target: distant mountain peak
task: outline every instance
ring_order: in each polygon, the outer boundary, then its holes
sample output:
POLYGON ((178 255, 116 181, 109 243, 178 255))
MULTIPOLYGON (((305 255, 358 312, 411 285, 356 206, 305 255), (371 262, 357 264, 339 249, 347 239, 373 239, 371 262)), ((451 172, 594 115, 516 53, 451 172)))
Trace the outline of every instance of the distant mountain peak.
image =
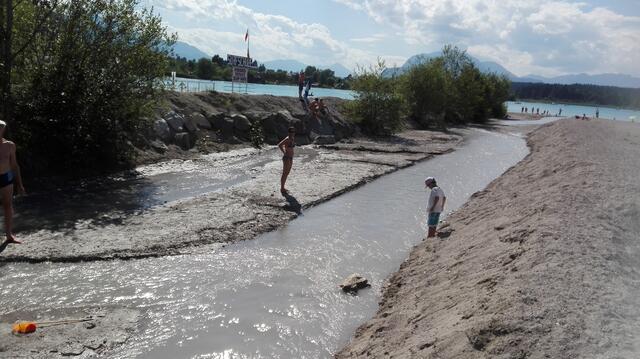
POLYGON ((174 44, 173 49, 174 55, 179 57, 186 58, 189 60, 198 60, 201 58, 211 58, 211 55, 204 52, 196 47, 185 42, 178 41, 174 44))

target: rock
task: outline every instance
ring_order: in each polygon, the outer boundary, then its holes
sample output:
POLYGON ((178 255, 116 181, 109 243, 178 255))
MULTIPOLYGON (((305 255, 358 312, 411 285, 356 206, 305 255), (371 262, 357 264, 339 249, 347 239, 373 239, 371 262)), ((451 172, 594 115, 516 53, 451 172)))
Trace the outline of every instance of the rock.
POLYGON ((176 132, 183 132, 185 131, 184 126, 184 116, 174 111, 171 111, 165 115, 165 120, 168 124, 171 129, 176 132))
POLYGON ((184 150, 187 150, 191 148, 191 142, 190 135, 189 133, 183 132, 184 133, 179 133, 175 135, 174 141, 176 145, 177 145, 184 150))
POLYGON ((243 115, 239 114, 235 114, 231 116, 231 120, 232 118, 234 122, 234 128, 238 131, 243 132, 241 133, 247 132, 249 131, 251 127, 251 123, 247 117, 243 115))
POLYGON ((154 140, 149 143, 149 144, 153 150, 154 150, 159 153, 165 153, 168 149, 168 148, 164 142, 158 140, 154 140))
POLYGON ((321 136, 317 136, 313 139, 313 143, 316 144, 320 145, 333 144, 337 142, 335 136, 331 135, 319 135, 321 136))
POLYGON ((369 285, 368 280, 358 274, 352 274, 346 278, 340 286, 344 292, 353 293, 357 293, 358 290, 371 286, 369 285))
POLYGON ((233 119, 225 117, 219 117, 214 120, 213 126, 216 130, 217 128, 225 138, 231 137, 233 135, 234 123, 233 119))
POLYGON ((288 129, 291 125, 296 128, 296 132, 300 133, 304 133, 304 127, 301 121, 293 116, 286 110, 282 110, 277 112, 271 113, 263 120, 263 130, 267 144, 277 144, 280 138, 284 138, 287 134, 288 129))
POLYGON ((215 127, 215 122, 219 119, 224 119, 226 115, 225 114, 224 112, 216 111, 206 111, 204 115, 205 117, 211 125, 215 127))
POLYGON ((159 119, 154 122, 154 131, 155 135, 163 141, 165 142, 169 142, 171 140, 172 136, 168 123, 163 119, 159 119))
POLYGON ((210 129, 212 128, 211 124, 205 117, 202 113, 197 112, 193 112, 187 119, 185 122, 185 125, 190 132, 195 132, 199 129, 210 129))

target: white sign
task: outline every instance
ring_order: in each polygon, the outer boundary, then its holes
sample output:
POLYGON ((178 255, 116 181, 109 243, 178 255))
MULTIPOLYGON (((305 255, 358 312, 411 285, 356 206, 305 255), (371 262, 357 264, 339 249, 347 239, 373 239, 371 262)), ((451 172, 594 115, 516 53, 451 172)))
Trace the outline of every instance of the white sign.
POLYGON ((254 65, 252 60, 250 57, 240 56, 228 54, 227 57, 228 64, 235 67, 240 67, 254 68, 258 67, 254 65))
POLYGON ((242 82, 246 83, 247 82, 248 74, 248 69, 244 67, 233 67, 232 78, 232 82, 242 82))

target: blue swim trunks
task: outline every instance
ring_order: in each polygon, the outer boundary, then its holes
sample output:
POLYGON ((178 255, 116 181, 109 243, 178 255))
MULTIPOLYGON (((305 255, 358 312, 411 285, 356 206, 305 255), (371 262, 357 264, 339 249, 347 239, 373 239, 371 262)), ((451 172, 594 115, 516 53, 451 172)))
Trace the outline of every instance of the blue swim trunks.
POLYGON ((438 225, 439 221, 440 213, 433 212, 428 215, 428 223, 427 223, 429 227, 435 227, 438 225))
POLYGON ((14 180, 14 175, 12 171, 9 171, 5 173, 0 175, 0 188, 3 188, 9 185, 13 184, 14 180))

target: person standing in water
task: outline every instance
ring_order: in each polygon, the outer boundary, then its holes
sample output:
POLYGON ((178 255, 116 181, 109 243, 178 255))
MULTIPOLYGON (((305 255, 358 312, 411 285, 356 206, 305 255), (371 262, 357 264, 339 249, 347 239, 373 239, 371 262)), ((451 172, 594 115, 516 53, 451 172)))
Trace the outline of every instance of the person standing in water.
POLYGON ((283 195, 288 193, 285 187, 285 184, 292 167, 295 143, 295 127, 289 127, 288 132, 288 136, 283 139, 278 145, 279 149, 282 151, 283 155, 282 159, 283 163, 283 169, 281 179, 281 188, 280 190, 283 195))
POLYGON ((438 186, 434 177, 427 177, 425 180, 425 186, 431 190, 427 205, 428 229, 428 233, 427 238, 435 237, 440 215, 443 212, 446 201, 446 197, 442 189, 438 186))
POLYGON ((12 229, 13 211, 12 200, 15 182, 17 193, 24 194, 25 192, 22 182, 20 170, 16 158, 16 147, 14 143, 5 139, 4 135, 6 128, 6 123, 0 120, 0 192, 4 214, 4 220, 6 236, 6 240, 0 245, 0 253, 10 244, 20 244, 21 242, 15 239, 12 229))

